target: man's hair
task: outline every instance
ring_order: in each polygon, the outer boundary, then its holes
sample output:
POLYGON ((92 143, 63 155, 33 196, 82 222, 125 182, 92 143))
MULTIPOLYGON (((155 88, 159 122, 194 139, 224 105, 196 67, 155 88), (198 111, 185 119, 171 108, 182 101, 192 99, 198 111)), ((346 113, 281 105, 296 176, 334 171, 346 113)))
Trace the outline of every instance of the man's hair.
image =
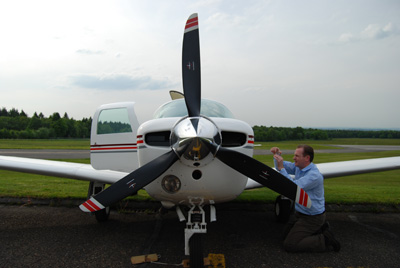
POLYGON ((312 147, 308 145, 302 144, 300 145, 298 145, 297 148, 303 148, 303 156, 308 156, 306 155, 310 156, 310 162, 312 162, 314 158, 314 151, 312 147))

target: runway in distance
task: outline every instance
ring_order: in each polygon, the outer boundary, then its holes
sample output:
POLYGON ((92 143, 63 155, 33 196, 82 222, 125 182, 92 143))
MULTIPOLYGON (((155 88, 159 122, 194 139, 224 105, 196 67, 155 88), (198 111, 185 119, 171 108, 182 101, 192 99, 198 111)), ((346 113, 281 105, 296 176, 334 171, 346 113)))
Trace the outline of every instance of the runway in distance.
MULTIPOLYGON (((0 168, 10 170, 90 181, 88 200, 80 206, 82 211, 94 213, 99 221, 107 220, 109 215, 109 206, 142 189, 168 209, 175 209, 180 221, 186 221, 185 236, 185 254, 190 256, 191 267, 203 267, 202 237, 207 231, 207 223, 217 221, 215 204, 233 200, 246 189, 258 187, 267 187, 304 206, 309 208, 313 205, 306 192, 274 169, 258 161, 253 158, 254 136, 252 128, 245 122, 235 119, 229 109, 219 102, 201 98, 201 76, 198 15, 195 13, 190 16, 185 24, 182 55, 182 69, 183 93, 175 92, 171 93, 172 100, 164 104, 156 111, 152 120, 139 124, 136 115, 133 102, 106 104, 99 107, 93 118, 91 133, 90 165, 16 157, 0 156, 0 168), (106 184, 112 185, 105 189, 106 184), (207 218, 206 211, 210 214, 207 218)), ((325 178, 395 169, 400 168, 400 157, 319 164, 318 167, 325 178)))

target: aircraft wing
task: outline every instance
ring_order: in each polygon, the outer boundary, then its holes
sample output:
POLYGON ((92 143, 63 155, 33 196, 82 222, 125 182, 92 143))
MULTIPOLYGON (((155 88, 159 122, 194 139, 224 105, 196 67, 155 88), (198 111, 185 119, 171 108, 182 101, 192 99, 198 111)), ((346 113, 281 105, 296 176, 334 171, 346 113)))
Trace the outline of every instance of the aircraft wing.
POLYGON ((57 161, 36 159, 18 157, 4 156, 0 156, 0 169, 22 172, 50 176, 69 178, 73 179, 90 181, 94 181, 112 184, 119 180, 129 173, 107 170, 96 170, 89 164, 81 164, 57 161))
MULTIPOLYGON (((379 158, 360 160, 343 161, 337 162, 326 163, 316 164, 316 165, 324 177, 325 179, 330 178, 352 175, 384 171, 398 169, 400 169, 400 157, 389 157, 385 158, 379 158)), ((249 178, 245 189, 250 189, 263 187, 262 185, 250 179, 249 178)))

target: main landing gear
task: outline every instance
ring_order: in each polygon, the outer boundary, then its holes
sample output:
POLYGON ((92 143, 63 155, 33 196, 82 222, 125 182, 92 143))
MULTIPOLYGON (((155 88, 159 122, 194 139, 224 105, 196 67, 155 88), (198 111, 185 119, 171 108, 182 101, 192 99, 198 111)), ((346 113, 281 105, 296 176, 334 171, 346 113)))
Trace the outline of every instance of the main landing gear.
MULTIPOLYGON (((104 190, 105 186, 105 184, 104 183, 96 182, 91 181, 89 185, 88 194, 87 199, 90 199, 90 197, 104 190)), ((98 211, 93 212, 98 222, 104 222, 108 220, 110 212, 110 207, 107 207, 103 209, 98 211)))
MULTIPOLYGON (((190 202, 191 206, 187 216, 187 221, 185 231, 185 255, 190 255, 190 268, 204 268, 203 242, 203 238, 207 231, 206 215, 204 210, 203 199, 191 199, 190 202)), ((214 206, 210 204, 210 222, 216 221, 216 211, 214 206)), ((185 221, 186 219, 182 211, 179 206, 176 206, 176 210, 179 217, 180 221, 185 221)))
POLYGON ((278 222, 286 223, 289 219, 291 212, 294 206, 294 202, 288 198, 282 195, 280 195, 276 198, 275 205, 275 215, 278 222))

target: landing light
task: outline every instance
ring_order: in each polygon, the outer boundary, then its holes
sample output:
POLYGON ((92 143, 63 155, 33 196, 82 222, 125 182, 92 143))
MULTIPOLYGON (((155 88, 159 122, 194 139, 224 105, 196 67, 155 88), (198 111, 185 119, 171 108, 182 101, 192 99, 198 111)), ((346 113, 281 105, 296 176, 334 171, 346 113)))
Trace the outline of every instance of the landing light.
POLYGON ((161 184, 163 189, 168 193, 173 194, 179 191, 181 187, 181 182, 178 177, 177 177, 173 175, 166 175, 162 180, 161 184))

